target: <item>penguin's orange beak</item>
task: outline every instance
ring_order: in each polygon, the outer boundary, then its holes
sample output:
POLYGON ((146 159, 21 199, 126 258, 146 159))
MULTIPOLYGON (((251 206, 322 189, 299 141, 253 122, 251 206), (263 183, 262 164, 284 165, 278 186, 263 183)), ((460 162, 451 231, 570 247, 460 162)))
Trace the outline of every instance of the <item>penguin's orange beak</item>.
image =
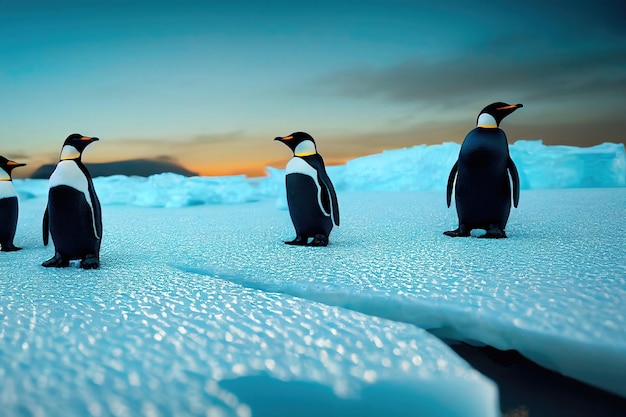
POLYGON ((282 142, 287 141, 293 139, 293 136, 291 135, 283 137, 277 137, 273 140, 284 141, 282 142))
POLYGON ((80 140, 84 141, 88 141, 90 142, 97 141, 100 139, 96 137, 86 137, 84 136, 80 138, 82 139, 80 140))
POLYGON ((499 111, 501 110, 514 109, 515 109, 523 107, 523 104, 514 104, 512 105, 505 106, 495 109, 499 111))
POLYGON ((15 167, 27 166, 26 165, 25 163, 20 163, 13 161, 8 161, 7 164, 8 166, 16 168, 15 167))

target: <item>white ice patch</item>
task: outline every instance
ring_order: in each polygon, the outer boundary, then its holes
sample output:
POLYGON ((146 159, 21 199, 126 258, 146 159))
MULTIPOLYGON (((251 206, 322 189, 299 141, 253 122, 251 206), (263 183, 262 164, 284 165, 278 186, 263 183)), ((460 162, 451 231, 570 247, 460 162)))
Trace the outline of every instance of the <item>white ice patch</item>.
POLYGON ((322 204, 321 197, 321 187, 318 181, 318 175, 316 170, 305 161, 298 157, 293 157, 289 162, 286 167, 286 174, 298 173, 301 174, 306 175, 311 177, 315 183, 317 188, 317 198, 319 207, 323 214, 327 216, 331 215, 324 208, 322 204))
POLYGON ((0 199, 14 197, 17 195, 14 187, 12 181, 0 180, 0 199))
POLYGON ((100 238, 96 227, 94 209, 89 192, 89 188, 87 179, 85 175, 74 160, 63 160, 58 163, 56 168, 50 177, 49 182, 49 188, 51 189, 56 186, 64 185, 75 189, 83 193, 87 202, 91 208, 92 220, 94 235, 98 238, 100 238))

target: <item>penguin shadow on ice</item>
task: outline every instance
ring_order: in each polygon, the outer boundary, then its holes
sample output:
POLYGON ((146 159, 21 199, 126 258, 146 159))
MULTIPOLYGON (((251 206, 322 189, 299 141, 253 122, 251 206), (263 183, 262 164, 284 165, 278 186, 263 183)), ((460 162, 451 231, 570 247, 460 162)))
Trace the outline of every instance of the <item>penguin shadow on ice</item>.
POLYGON ((50 235, 55 247, 55 255, 41 264, 45 267, 68 267, 71 260, 80 260, 80 268, 87 269, 95 269, 99 267, 99 256, 102 234, 101 206, 95 190, 91 176, 81 159, 82 153, 87 146, 100 139, 93 137, 88 137, 78 134, 72 134, 66 139, 62 148, 59 161, 49 180, 48 200, 43 220, 43 242, 46 247, 50 235))
POLYGON ((0 251, 5 252, 19 251, 21 248, 14 246, 14 239, 16 231, 18 218, 18 199, 17 194, 12 182, 12 170, 18 167, 25 166, 26 164, 15 162, 0 155, 0 251))
POLYGON ((289 245, 312 246, 327 246, 333 225, 339 226, 340 222, 338 203, 334 187, 326 171, 324 161, 317 151, 314 139, 308 134, 304 132, 295 132, 287 136, 274 138, 290 148, 293 153, 293 157, 286 166, 286 190, 289 213, 296 233, 295 240, 284 242, 289 245))
POLYGON ((518 206, 520 187, 520 182, 517 169, 509 154, 507 138, 503 130, 498 127, 503 119, 523 105, 519 104, 510 105, 502 102, 496 102, 485 107, 478 115, 476 127, 467 134, 461 146, 458 158, 450 172, 447 185, 447 204, 449 208, 454 187, 455 201, 458 218, 458 228, 443 233, 451 237, 466 237, 472 235, 472 230, 477 231, 476 236, 484 238, 506 238, 505 227, 509 217, 512 198, 514 207, 518 206), (513 191, 511 196, 511 182, 513 191))

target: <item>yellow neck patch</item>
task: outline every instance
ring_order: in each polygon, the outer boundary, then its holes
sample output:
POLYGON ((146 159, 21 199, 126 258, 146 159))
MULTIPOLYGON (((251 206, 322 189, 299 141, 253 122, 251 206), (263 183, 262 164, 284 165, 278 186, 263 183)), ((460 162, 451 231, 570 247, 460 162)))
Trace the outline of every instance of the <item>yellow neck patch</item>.
POLYGON ((78 159, 80 156, 80 152, 74 147, 70 145, 65 145, 62 149, 61 155, 60 156, 60 160, 69 160, 78 159))
POLYGON ((4 170, 5 169, 0 168, 0 181, 11 181, 10 175, 4 170))
POLYGON ((294 153, 295 156, 300 157, 308 156, 313 155, 317 153, 315 145, 312 141, 308 140, 304 140, 295 148, 294 153))

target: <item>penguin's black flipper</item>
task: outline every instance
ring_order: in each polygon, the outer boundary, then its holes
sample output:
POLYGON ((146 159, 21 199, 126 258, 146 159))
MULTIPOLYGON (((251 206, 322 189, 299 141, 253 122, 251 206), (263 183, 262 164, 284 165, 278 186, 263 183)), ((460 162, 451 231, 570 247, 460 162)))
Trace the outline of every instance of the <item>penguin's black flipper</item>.
POLYGON ((102 221, 101 206, 98 198, 92 181, 89 173, 85 167, 84 173, 85 172, 88 179, 88 184, 89 194, 91 198, 92 217, 94 225, 94 234, 97 239, 102 239, 102 221))
POLYGON ((513 189, 513 203, 515 208, 517 208, 519 200, 520 190, 520 181, 518 171, 512 159, 509 156, 507 164, 507 168, 511 177, 513 189))
POLYGON ((42 224, 43 240, 44 246, 48 246, 49 236, 49 215, 48 208, 46 205, 46 209, 44 215, 42 224))
POLYGON ((87 180, 88 186, 88 196, 86 193, 85 198, 90 200, 90 208, 92 216, 93 228, 93 232, 96 239, 100 240, 102 237, 102 230, 101 207, 100 203, 95 190, 91 176, 85 165, 79 160, 76 160, 76 163, 85 176, 87 180))
POLYGON ((450 207, 451 203, 452 193, 455 180, 458 169, 458 159, 453 166, 450 172, 447 184, 447 206, 450 207))
POLYGON ((336 226, 340 226, 340 217, 339 213, 338 202, 335 190, 333 185, 330 179, 325 171, 321 171, 319 176, 320 180, 327 192, 330 199, 331 207, 332 218, 336 226))
POLYGON ((304 158, 308 162, 315 168, 318 173, 318 179, 322 188, 322 201, 325 210, 326 210, 330 213, 334 223, 338 226, 340 225, 340 219, 337 196, 333 185, 325 169, 325 166, 322 158, 318 153, 304 158), (326 196, 330 201, 326 202, 326 196))

